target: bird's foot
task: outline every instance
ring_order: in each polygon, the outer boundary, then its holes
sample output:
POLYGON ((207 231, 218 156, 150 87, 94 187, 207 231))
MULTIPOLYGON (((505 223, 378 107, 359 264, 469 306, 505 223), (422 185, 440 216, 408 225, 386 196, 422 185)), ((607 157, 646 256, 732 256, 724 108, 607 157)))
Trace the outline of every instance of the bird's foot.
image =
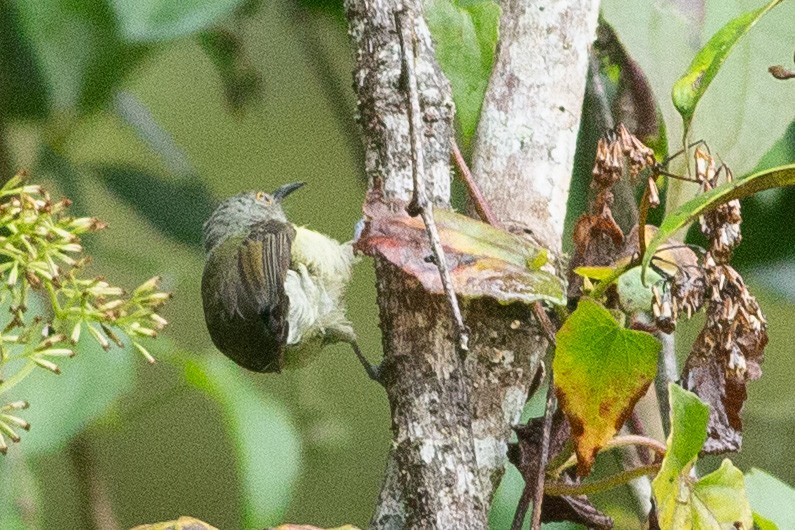
POLYGON ((384 383, 382 379, 381 369, 381 365, 374 365, 369 362, 363 354, 356 341, 352 341, 350 344, 355 354, 365 370, 370 379, 384 387, 384 383))

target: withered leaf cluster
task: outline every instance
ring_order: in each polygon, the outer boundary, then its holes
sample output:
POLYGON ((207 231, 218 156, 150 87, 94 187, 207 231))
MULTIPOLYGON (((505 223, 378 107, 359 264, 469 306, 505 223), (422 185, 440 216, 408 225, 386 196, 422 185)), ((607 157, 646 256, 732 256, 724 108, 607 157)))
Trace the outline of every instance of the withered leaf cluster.
MULTIPOLYGON (((589 212, 582 215, 575 224, 573 231, 573 238, 575 245, 575 252, 570 263, 568 295, 570 300, 579 299, 582 287, 582 278, 573 272, 579 266, 607 266, 612 265, 625 248, 625 236, 612 214, 612 208, 614 201, 613 187, 625 175, 634 180, 646 168, 656 166, 654 152, 628 131, 623 125, 619 124, 607 137, 599 139, 593 172, 592 187, 595 193, 589 212)), ((659 204, 659 196, 656 191, 653 176, 650 171, 649 182, 654 190, 652 200, 659 204)))
MULTIPOLYGON (((652 309, 655 327, 664 333, 672 333, 679 317, 690 317, 704 307, 707 318, 703 330, 694 344, 682 374, 682 385, 710 405, 709 437, 704 449, 707 454, 737 450, 740 446, 742 426, 740 414, 746 395, 746 383, 761 376, 760 365, 767 340, 766 323, 756 300, 749 292, 741 276, 729 263, 733 252, 742 240, 740 226, 742 220, 739 200, 731 200, 709 211, 700 218, 700 228, 710 242, 701 260, 686 247, 670 243, 667 248, 679 254, 674 258, 656 254, 653 263, 674 265, 672 274, 661 288, 655 287, 652 309)), ((570 270, 580 266, 610 266, 637 253, 639 245, 636 230, 625 236, 613 219, 611 208, 613 202, 612 187, 620 178, 637 176, 649 167, 647 189, 650 206, 659 202, 655 180, 657 166, 652 151, 619 125, 613 134, 599 142, 592 183, 596 193, 590 210, 578 220, 574 230, 575 250, 570 270)), ((700 146, 695 151, 695 175, 703 194, 715 188, 722 177, 730 181, 733 177, 727 167, 718 165, 706 149, 700 146)), ((570 272, 569 299, 576 300, 581 295, 582 279, 570 272)))
MULTIPOLYGON (((739 450, 741 443, 742 424, 740 413, 746 397, 746 382, 760 378, 764 347, 767 343, 766 322, 756 299, 748 290, 740 274, 728 263, 734 250, 741 240, 740 225, 742 220, 739 200, 732 200, 703 215, 700 220, 701 230, 710 241, 700 269, 680 268, 663 293, 655 292, 654 314, 661 329, 672 330, 681 310, 685 310, 688 316, 706 304, 706 321, 685 364, 682 379, 683 387, 694 392, 710 406, 708 438, 703 449, 704 453, 719 453, 739 450)), ((717 169, 714 159, 702 147, 695 151, 696 176, 704 193, 717 185, 721 169, 725 169, 726 179, 731 180, 731 172, 726 168, 717 169)))

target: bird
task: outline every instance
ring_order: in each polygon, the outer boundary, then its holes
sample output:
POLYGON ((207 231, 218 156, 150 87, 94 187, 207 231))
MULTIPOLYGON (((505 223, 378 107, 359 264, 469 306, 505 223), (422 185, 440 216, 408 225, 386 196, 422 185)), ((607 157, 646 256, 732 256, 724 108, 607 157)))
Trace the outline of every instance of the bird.
POLYGON ((203 242, 206 258, 201 285, 201 291, 205 321, 213 344, 225 355, 244 368, 257 372, 280 372, 284 369, 304 366, 318 355, 326 345, 341 342, 349 343, 371 379, 380 382, 378 367, 371 365, 360 351, 355 332, 345 313, 344 296, 356 260, 351 242, 343 243, 323 234, 289 222, 282 206, 283 200, 306 183, 297 182, 283 185, 273 192, 247 191, 228 198, 220 203, 203 225, 203 242))

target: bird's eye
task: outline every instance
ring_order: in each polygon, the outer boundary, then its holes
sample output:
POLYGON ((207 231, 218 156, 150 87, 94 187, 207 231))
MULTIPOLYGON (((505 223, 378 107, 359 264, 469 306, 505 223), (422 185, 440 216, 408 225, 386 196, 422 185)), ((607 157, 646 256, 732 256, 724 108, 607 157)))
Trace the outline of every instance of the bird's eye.
POLYGON ((266 204, 270 204, 272 202, 272 198, 266 193, 261 191, 257 192, 255 197, 257 201, 262 202, 266 204))

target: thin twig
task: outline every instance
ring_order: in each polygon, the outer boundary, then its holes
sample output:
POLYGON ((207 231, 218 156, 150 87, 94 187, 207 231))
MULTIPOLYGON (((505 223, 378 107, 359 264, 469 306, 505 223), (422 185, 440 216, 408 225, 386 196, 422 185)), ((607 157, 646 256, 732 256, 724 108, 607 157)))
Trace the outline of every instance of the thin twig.
MULTIPOLYGON (((531 530, 539 530, 541 522, 541 512, 543 501, 546 473, 546 468, 549 456, 549 446, 551 435, 553 413, 556 407, 553 372, 550 366, 550 373, 545 410, 541 444, 535 488, 533 492, 533 513, 531 525, 531 530)), ((540 302, 535 302, 532 307, 533 311, 553 350, 556 345, 554 326, 540 302)), ((531 483, 526 482, 516 510, 512 525, 512 530, 520 530, 530 503, 531 483)))
MULTIPOLYGON (((604 446, 599 449, 599 454, 612 449, 633 446, 640 446, 649 448, 660 457, 664 456, 666 452, 666 446, 657 440, 646 436, 634 435, 618 435, 606 442, 604 446)), ((566 469, 573 466, 577 463, 576 455, 573 455, 568 459, 550 474, 557 477, 566 469)))
POLYGON ((660 470, 661 464, 654 464, 623 471, 606 478, 587 483, 575 484, 567 484, 556 482, 547 484, 545 494, 553 496, 567 496, 590 495, 602 492, 622 485, 632 480, 641 476, 656 474, 660 470))
MULTIPOLYGON (((533 503, 533 512, 530 530, 539 530, 541 525, 541 514, 545 487, 546 471, 546 467, 549 455, 549 444, 551 435, 552 421, 553 414, 556 407, 556 399, 554 381, 554 371, 550 368, 549 386, 546 401, 544 422, 542 436, 542 443, 536 487, 533 503)), ((554 336, 550 343, 554 349, 555 343, 554 336)))
POLYGON ((476 211, 482 220, 488 224, 496 227, 500 225, 498 220, 491 210, 479 187, 475 181, 466 163, 454 137, 451 141, 452 154, 454 162, 473 202, 476 211))
POLYGON ((424 222, 436 264, 440 274, 443 288, 452 312, 457 334, 458 346, 461 351, 468 351, 468 331, 465 325, 447 264, 445 255, 433 215, 433 207, 427 199, 424 179, 425 175, 423 149, 421 139, 423 125, 416 80, 415 65, 417 52, 416 39, 413 28, 413 18, 408 9, 394 13, 401 46, 404 78, 407 88, 409 103, 408 110, 412 158, 413 196, 406 210, 412 216, 419 214, 424 222))
POLYGON ((524 518, 530 505, 531 497, 534 498, 532 490, 530 486, 530 482, 526 482, 524 487, 516 509, 513 521, 512 520, 511 530, 521 530, 522 526, 524 522, 524 518))

